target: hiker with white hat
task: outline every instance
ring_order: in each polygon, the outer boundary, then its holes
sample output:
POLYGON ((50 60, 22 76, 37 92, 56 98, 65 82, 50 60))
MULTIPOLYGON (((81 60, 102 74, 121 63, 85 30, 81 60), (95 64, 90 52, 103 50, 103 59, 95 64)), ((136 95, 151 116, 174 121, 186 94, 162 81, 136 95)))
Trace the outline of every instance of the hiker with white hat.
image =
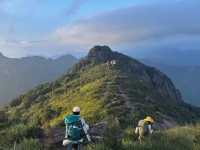
POLYGON ((66 127, 66 133, 65 138, 62 145, 67 146, 67 150, 72 150, 72 149, 76 150, 80 150, 81 148, 81 143, 83 143, 85 137, 89 142, 91 141, 90 137, 88 133, 89 127, 86 123, 84 119, 80 117, 80 107, 77 106, 73 108, 72 114, 65 116, 64 120, 66 127))

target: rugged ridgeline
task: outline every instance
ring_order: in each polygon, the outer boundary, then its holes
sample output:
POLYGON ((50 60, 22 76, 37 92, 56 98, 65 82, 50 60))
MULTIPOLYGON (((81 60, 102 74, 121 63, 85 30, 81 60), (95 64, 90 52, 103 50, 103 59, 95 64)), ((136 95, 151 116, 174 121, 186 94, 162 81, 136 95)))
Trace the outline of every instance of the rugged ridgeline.
POLYGON ((39 84, 49 81, 52 81, 56 79, 66 72, 66 70, 72 66, 78 60, 72 56, 68 55, 54 59, 48 59, 41 57, 26 57, 17 59, 15 58, 9 58, 5 56, 2 54, 0 54, 0 106, 9 102, 14 98, 19 96, 22 93, 26 92, 39 84))
POLYGON ((117 52, 113 52, 108 46, 96 46, 90 50, 89 54, 72 68, 69 73, 63 76, 54 82, 43 84, 16 99, 6 108, 1 113, 1 127, 0 137, 5 137, 0 139, 2 145, 9 142, 14 142, 19 135, 18 143, 23 135, 28 138, 35 138, 39 137, 44 140, 44 133, 47 139, 41 143, 53 143, 51 137, 55 137, 61 132, 56 129, 64 129, 63 120, 64 116, 72 111, 73 106, 77 105, 81 107, 82 111, 81 113, 90 124, 98 123, 107 120, 111 120, 109 123, 117 121, 121 129, 125 129, 131 126, 136 125, 138 120, 148 115, 153 116, 157 122, 157 127, 171 127, 179 124, 195 122, 200 118, 200 109, 184 103, 179 92, 174 86, 170 79, 164 74, 155 68, 149 67, 141 63, 136 60, 117 52), (10 132, 16 128, 17 128, 15 133, 10 132), (22 128, 23 132, 17 133, 22 128), (6 136, 9 140, 4 140, 6 136))
POLYGON ((179 66, 175 64, 176 65, 172 65, 164 64, 161 62, 155 62, 151 60, 141 60, 147 64, 153 66, 160 69, 161 71, 165 73, 171 78, 173 82, 176 86, 180 90, 184 100, 189 103, 198 106, 200 106, 200 95, 199 91, 200 87, 200 77, 199 79, 200 73, 200 65, 187 65, 183 66, 179 65, 179 66))

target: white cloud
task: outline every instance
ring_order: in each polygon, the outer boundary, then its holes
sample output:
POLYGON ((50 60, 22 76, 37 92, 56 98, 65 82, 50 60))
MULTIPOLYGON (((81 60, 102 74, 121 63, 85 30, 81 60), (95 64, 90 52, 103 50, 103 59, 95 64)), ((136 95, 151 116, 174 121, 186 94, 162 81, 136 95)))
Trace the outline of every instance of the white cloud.
MULTIPOLYGON (((28 26, 25 22, 17 26, 21 26, 15 30, 15 25, 9 26, 6 24, 0 24, 1 35, 0 40, 0 50, 7 55, 13 56, 36 55, 44 55, 51 56, 65 53, 82 54, 91 47, 98 44, 108 45, 117 49, 127 49, 148 47, 157 46, 166 46, 173 45, 173 47, 188 47, 197 46, 200 40, 200 4, 199 0, 189 0, 191 1, 181 0, 182 1, 166 2, 159 2, 159 3, 135 5, 131 7, 103 13, 92 17, 83 19, 67 25, 58 28, 54 31, 46 30, 48 24, 33 24, 34 27, 28 26)), ((66 12, 66 14, 70 15, 76 12, 86 0, 75 0, 66 12)), ((12 17, 8 22, 12 24, 12 17)), ((3 4, 0 0, 0 6, 3 4)), ((2 18, 8 18, 7 16, 2 18)))
POLYGON ((0 37, 0 51, 5 55, 9 57, 21 57, 33 55, 39 56, 38 55, 49 57, 59 56, 67 53, 70 54, 72 54, 79 57, 83 55, 85 51, 83 50, 85 49, 77 49, 77 46, 76 48, 72 45, 69 44, 67 45, 60 43, 56 43, 58 42, 53 39, 49 38, 44 39, 32 40, 14 40, 9 39, 5 40, 5 39, 0 37))
POLYGON ((195 36, 200 36, 200 8, 200 2, 196 0, 189 1, 179 1, 167 3, 162 3, 151 5, 152 4, 144 5, 140 5, 134 6, 129 8, 116 10, 112 12, 103 14, 73 23, 73 24, 64 26, 59 28, 55 31, 54 36, 58 41, 66 45, 70 44, 77 45, 85 47, 91 46, 93 44, 106 44, 116 46, 130 46, 134 47, 136 45, 150 42, 154 42, 159 41, 163 39, 165 40, 172 39, 175 37, 180 39, 186 36, 190 37, 195 36))

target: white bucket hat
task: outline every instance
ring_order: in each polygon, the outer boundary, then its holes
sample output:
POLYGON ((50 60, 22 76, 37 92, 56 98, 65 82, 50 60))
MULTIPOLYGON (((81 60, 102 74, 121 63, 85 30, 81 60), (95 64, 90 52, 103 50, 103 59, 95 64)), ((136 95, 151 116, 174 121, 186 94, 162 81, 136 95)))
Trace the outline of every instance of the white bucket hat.
POLYGON ((75 113, 79 113, 80 111, 80 107, 77 106, 73 108, 73 112, 75 113))

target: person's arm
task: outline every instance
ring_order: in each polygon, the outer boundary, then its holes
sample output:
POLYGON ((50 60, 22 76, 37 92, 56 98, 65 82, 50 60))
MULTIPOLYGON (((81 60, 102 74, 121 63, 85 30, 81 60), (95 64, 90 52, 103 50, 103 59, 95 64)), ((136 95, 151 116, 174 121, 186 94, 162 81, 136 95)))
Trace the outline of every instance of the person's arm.
POLYGON ((82 125, 87 131, 89 130, 89 126, 82 117, 81 119, 82 125))
POLYGON ((68 128, 67 123, 65 118, 64 117, 65 129, 65 138, 68 138, 68 128))
POLYGON ((87 125, 85 121, 82 117, 81 120, 83 128, 84 131, 88 141, 90 142, 91 140, 90 135, 88 133, 89 127, 88 123, 87 125))
POLYGON ((66 127, 65 138, 68 138, 68 126, 66 124, 66 127))
POLYGON ((148 125, 148 129, 150 134, 154 133, 153 132, 152 125, 148 125))

